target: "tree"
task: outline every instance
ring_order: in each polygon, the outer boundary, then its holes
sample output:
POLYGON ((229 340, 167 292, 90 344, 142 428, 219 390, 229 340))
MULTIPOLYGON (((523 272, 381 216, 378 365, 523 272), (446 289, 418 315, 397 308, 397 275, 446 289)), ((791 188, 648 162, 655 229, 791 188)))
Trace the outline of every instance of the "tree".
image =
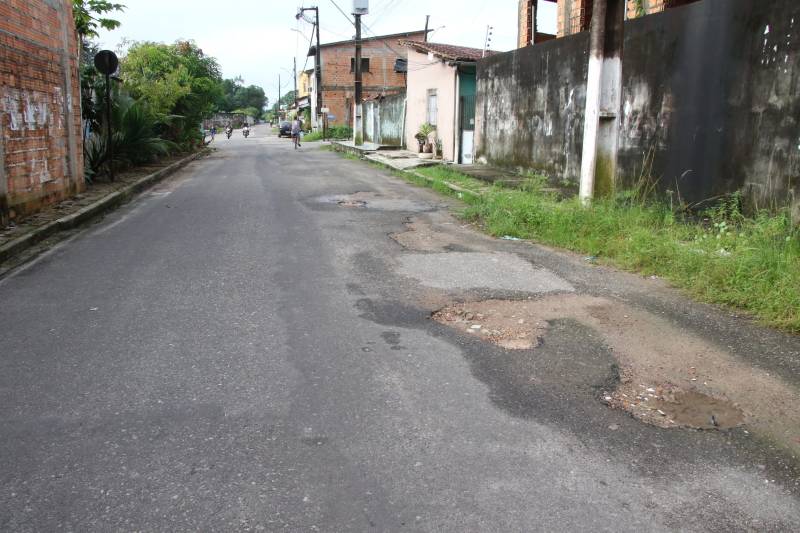
POLYGON ((166 126, 165 134, 174 141, 186 145, 193 144, 200 140, 199 126, 202 120, 213 113, 223 95, 220 67, 215 59, 206 55, 193 41, 179 41, 171 45, 149 42, 134 42, 121 61, 121 72, 126 87, 134 98, 144 100, 166 126))
POLYGON ((238 77, 233 79, 226 79, 222 81, 223 96, 218 102, 219 109, 223 111, 230 112, 236 109, 247 108, 256 108, 259 115, 266 106, 268 101, 263 88, 255 85, 244 86, 242 77, 238 77))
POLYGON ((277 103, 273 105, 272 112, 278 112, 281 106, 288 106, 293 105, 296 99, 296 94, 294 90, 292 90, 283 95, 277 103))
POLYGON ((110 2, 106 0, 73 0, 73 15, 75 24, 75 28, 82 41, 86 39, 97 37, 97 29, 100 27, 108 30, 112 30, 120 26, 120 21, 106 17, 105 14, 115 11, 122 11, 126 8, 124 4, 110 2))

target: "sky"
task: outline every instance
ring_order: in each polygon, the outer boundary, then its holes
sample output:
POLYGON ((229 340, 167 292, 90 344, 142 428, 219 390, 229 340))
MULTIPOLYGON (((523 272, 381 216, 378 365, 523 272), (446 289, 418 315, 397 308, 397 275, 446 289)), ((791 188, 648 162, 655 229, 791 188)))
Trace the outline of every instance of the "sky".
MULTIPOLYGON (((292 0, 117 0, 126 5, 126 11, 113 15, 122 25, 114 31, 101 31, 98 39, 103 47, 117 51, 123 40, 144 40, 170 43, 180 39, 192 39, 208 54, 217 59, 226 78, 242 77, 246 85, 254 84, 263 87, 270 101, 274 102, 278 94, 278 77, 281 76, 281 95, 292 89, 293 58, 297 63, 297 69, 313 68, 313 58, 306 58, 312 28, 311 24, 295 18, 299 7, 319 6, 322 43, 351 39, 355 33, 352 23, 336 6, 348 15, 352 10, 352 0, 321 0, 317 2, 292 0)), ((488 24, 492 26, 491 50, 506 51, 516 48, 518 0, 369 0, 370 13, 361 18, 365 27, 362 32, 366 37, 424 29, 426 15, 430 15, 431 41, 479 48, 483 47, 488 24)), ((555 4, 544 1, 538 21, 540 31, 555 33, 555 4)))

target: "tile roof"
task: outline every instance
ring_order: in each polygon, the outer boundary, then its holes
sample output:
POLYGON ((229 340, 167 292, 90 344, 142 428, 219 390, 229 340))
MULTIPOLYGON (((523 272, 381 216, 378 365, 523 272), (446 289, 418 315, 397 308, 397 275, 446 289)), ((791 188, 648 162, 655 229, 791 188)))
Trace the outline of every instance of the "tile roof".
MULTIPOLYGON (((475 48, 439 43, 414 41, 410 40, 401 40, 399 44, 412 48, 421 53, 431 53, 443 59, 454 61, 477 61, 481 59, 483 55, 483 50, 475 48)), ((495 51, 486 50, 486 57, 499 53, 495 51)))

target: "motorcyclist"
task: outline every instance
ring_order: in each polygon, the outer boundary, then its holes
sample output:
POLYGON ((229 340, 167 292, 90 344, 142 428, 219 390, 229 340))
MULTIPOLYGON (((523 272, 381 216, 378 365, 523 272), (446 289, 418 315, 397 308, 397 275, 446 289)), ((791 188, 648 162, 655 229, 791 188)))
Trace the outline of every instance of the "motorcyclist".
POLYGON ((226 136, 229 140, 231 136, 233 131, 231 124, 227 125, 225 129, 226 136))
POLYGON ((244 136, 247 137, 249 136, 250 131, 249 126, 248 124, 244 124, 243 131, 244 136))

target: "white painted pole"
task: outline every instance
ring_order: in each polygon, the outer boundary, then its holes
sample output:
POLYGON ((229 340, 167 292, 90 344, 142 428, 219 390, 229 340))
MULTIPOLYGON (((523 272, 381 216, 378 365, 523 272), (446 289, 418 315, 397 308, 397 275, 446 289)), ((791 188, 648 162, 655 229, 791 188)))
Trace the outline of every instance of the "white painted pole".
POLYGON ((582 151, 579 197, 584 205, 590 204, 594 194, 594 187, 597 151, 601 93, 601 84, 605 29, 606 0, 595 0, 592 13, 587 81, 583 144, 582 151))

